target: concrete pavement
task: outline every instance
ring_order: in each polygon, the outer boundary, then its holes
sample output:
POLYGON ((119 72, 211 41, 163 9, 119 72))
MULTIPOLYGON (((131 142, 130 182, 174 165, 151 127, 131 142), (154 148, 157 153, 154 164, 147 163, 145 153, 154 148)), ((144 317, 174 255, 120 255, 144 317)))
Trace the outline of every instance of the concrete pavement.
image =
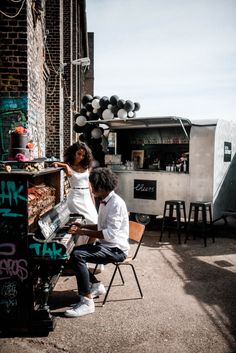
MULTIPOLYGON (((158 229, 146 230, 144 240, 136 264, 136 269, 144 294, 144 299, 138 299, 139 293, 131 272, 125 269, 124 276, 127 282, 125 286, 120 286, 119 275, 110 293, 107 302, 102 308, 102 297, 95 300, 96 304, 96 310, 94 314, 78 318, 70 319, 63 317, 63 312, 67 306, 77 300, 75 277, 61 277, 55 288, 50 301, 52 310, 57 319, 56 329, 46 337, 24 337, 4 338, 0 340, 0 353, 37 353, 57 353, 61 352, 76 353, 95 352, 100 353, 236 353, 236 221, 232 219, 230 224, 226 227, 221 223, 215 226, 216 241, 214 245, 209 239, 208 247, 204 247, 202 238, 191 239, 185 244, 178 245, 175 233, 169 239, 165 236, 162 243, 157 242, 160 234, 158 229)), ((107 286, 113 269, 112 265, 107 265, 98 278, 107 286)))

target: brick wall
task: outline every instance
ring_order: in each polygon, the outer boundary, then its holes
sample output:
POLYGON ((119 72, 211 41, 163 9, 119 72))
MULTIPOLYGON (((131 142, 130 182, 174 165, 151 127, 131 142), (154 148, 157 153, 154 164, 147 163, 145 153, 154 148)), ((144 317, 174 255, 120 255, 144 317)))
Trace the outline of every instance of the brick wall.
POLYGON ((25 4, 16 18, 10 18, 7 16, 14 16, 19 11, 20 3, 6 2, 1 5, 1 9, 6 15, 0 13, 1 31, 0 68, 1 72, 0 81, 0 160, 7 160, 9 152, 9 136, 8 132, 13 121, 16 121, 20 118, 27 120, 28 113, 27 92, 27 31, 26 8, 25 4))
POLYGON ((50 73, 46 88, 46 153, 49 155, 53 155, 60 158, 62 131, 62 125, 60 119, 62 106, 60 106, 61 98, 61 86, 60 63, 60 56, 61 46, 60 38, 61 34, 60 30, 61 18, 60 10, 61 0, 51 0, 46 2, 46 15, 45 19, 47 32, 46 39, 46 61, 50 71, 50 73))
MULTIPOLYGON (((29 124, 30 137, 35 143, 35 157, 48 156, 54 155, 62 160, 65 149, 78 138, 73 130, 75 112, 79 111, 81 107, 81 97, 86 93, 92 93, 91 83, 88 91, 83 82, 87 77, 87 73, 82 66, 71 65, 71 61, 88 55, 87 53, 85 29, 86 19, 84 19, 84 0, 53 0, 42 2, 45 7, 41 9, 36 9, 37 1, 27 0, 18 15, 12 19, 0 14, 2 28, 1 55, 1 83, 0 92, 1 96, 0 121, 0 159, 7 159, 9 142, 8 131, 12 120, 22 117, 27 120, 29 124), (67 63, 63 70, 63 63, 67 63)), ((4 1, 1 9, 10 15, 17 14, 22 2, 4 1)))

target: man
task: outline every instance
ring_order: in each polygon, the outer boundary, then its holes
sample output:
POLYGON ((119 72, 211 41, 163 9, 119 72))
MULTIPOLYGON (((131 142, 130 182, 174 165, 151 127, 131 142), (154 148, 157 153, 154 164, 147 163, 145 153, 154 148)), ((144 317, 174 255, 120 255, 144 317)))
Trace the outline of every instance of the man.
POLYGON ((108 168, 97 168, 90 172, 89 178, 94 196, 101 200, 98 213, 98 224, 83 225, 75 224, 70 228, 70 233, 76 235, 86 235, 91 238, 95 238, 99 240, 94 244, 86 244, 75 248, 72 255, 72 265, 75 271, 77 280, 78 291, 80 295, 80 301, 70 309, 66 310, 65 315, 68 317, 76 317, 85 315, 95 312, 95 307, 93 298, 106 292, 105 288, 89 271, 86 263, 105 264, 116 261, 124 261, 128 254, 129 246, 129 219, 126 205, 123 199, 119 196, 114 191, 117 186, 117 176, 108 168))

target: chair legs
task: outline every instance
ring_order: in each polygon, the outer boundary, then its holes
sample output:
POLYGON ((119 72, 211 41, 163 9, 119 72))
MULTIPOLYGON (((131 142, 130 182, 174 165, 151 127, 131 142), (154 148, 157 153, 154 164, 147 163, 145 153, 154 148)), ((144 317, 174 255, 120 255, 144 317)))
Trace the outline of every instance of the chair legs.
MULTIPOLYGON (((123 265, 124 266, 130 266, 132 269, 133 274, 136 281, 137 286, 139 290, 140 296, 142 298, 143 298, 143 294, 138 278, 133 264, 129 263, 126 262, 126 263, 113 264, 115 267, 105 295, 102 305, 105 305, 106 302, 111 288, 115 277, 117 272, 119 272, 119 273, 123 286, 125 283, 120 267, 123 265)), ((97 263, 96 265, 93 272, 94 274, 98 265, 97 263)))
POLYGON ((114 264, 115 268, 111 279, 106 293, 103 301, 102 305, 105 305, 106 302, 112 285, 116 274, 118 270, 122 281, 123 286, 125 282, 124 281, 123 276, 121 272, 120 266, 130 266, 132 269, 136 282, 137 285, 140 293, 140 297, 143 298, 143 295, 139 281, 134 267, 133 264, 129 263, 123 263, 125 264, 119 263, 121 264, 114 264))

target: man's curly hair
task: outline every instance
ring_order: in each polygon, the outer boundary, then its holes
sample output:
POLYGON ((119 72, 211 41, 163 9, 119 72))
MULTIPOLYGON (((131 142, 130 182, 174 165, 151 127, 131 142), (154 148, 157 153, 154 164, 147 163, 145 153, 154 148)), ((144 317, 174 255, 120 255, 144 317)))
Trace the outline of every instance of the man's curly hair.
POLYGON ((103 168, 99 167, 91 171, 89 178, 89 180, 93 187, 95 191, 108 191, 108 192, 113 190, 117 187, 118 183, 118 179, 116 174, 112 172, 112 170, 108 168, 103 168))

